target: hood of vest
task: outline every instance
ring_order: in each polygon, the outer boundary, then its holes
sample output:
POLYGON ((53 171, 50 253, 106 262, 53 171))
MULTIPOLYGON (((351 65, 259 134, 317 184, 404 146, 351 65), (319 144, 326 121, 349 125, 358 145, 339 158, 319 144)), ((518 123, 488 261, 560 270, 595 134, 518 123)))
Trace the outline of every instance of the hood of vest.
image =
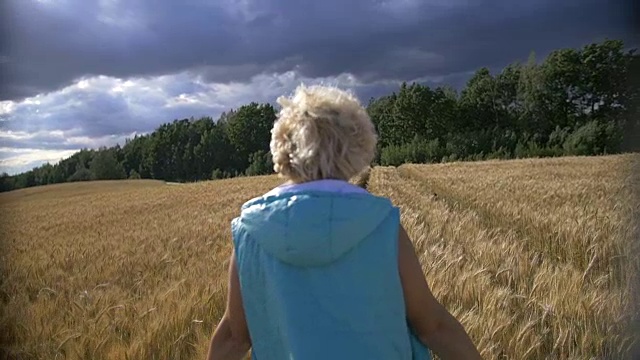
POLYGON ((322 266, 336 261, 373 233, 388 216, 392 216, 396 209, 388 199, 367 193, 337 193, 326 191, 302 191, 304 192, 288 193, 259 197, 246 202, 242 207, 240 216, 232 221, 233 231, 244 231, 248 236, 244 241, 256 241, 266 252, 288 264, 301 267, 322 266))

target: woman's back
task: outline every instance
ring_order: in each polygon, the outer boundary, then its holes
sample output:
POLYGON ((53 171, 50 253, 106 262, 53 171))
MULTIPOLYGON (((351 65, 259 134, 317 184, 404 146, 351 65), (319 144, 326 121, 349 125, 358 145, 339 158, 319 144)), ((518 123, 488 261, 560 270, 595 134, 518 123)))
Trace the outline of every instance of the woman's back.
POLYGON ((346 182, 370 165, 374 158, 377 140, 374 126, 365 109, 353 94, 332 87, 318 86, 300 86, 291 98, 280 97, 278 101, 282 107, 272 129, 270 148, 275 171, 289 183, 244 204, 240 216, 232 221, 234 249, 230 257, 227 308, 211 340, 207 359, 241 359, 251 347, 256 359, 430 359, 425 343, 443 359, 479 359, 479 355, 462 326, 432 295, 411 242, 400 223, 399 212, 388 199, 375 196, 346 182))
POLYGON ((428 351, 411 333, 407 325, 397 259, 399 212, 388 199, 374 196, 359 188, 344 181, 324 180, 275 190, 262 197, 251 200, 243 206, 241 215, 232 221, 232 228, 245 314, 252 341, 253 353, 256 359, 339 359, 343 358, 390 359, 412 359, 412 349, 420 359, 429 358, 428 351))

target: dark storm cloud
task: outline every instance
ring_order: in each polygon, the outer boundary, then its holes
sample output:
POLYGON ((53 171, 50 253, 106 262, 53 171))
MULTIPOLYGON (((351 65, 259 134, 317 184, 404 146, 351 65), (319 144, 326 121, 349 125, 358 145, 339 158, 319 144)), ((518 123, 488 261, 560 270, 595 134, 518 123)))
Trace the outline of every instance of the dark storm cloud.
POLYGON ((261 72, 281 72, 295 68, 308 77, 329 76, 348 71, 367 81, 386 79, 409 80, 423 76, 440 76, 472 70, 480 66, 498 67, 517 59, 525 60, 532 50, 541 56, 558 47, 578 46, 605 36, 630 39, 624 13, 627 9, 605 0, 555 2, 543 0, 522 4, 510 1, 429 1, 407 0, 383 1, 366 0, 344 1, 253 0, 208 2, 203 0, 172 1, 66 0, 62 1, 8 0, 9 51, 2 69, 9 75, 0 93, 0 99, 16 99, 59 88, 70 83, 77 77, 100 74, 123 78, 134 76, 151 76, 189 70, 201 73, 204 80, 217 82, 244 81, 261 72))
POLYGON ((303 71, 309 76, 322 76, 340 70, 353 73, 365 80, 385 78, 408 79, 424 76, 439 76, 474 70, 482 66, 498 68, 516 60, 525 61, 532 50, 539 59, 553 50, 564 47, 575 47, 607 37, 624 39, 629 43, 637 44, 624 21, 624 9, 605 2, 596 0, 548 3, 508 5, 504 1, 476 3, 463 9, 456 9, 440 17, 419 21, 398 29, 372 36, 354 46, 350 41, 338 42, 327 38, 322 46, 308 44, 304 49, 298 50, 314 60, 303 63, 303 71))
POLYGON ((200 64, 205 64, 212 59, 222 59, 221 54, 229 53, 229 48, 238 41, 231 23, 219 10, 211 8, 205 11, 199 7, 189 6, 189 2, 159 1, 136 2, 112 0, 89 1, 79 0, 51 1, 36 1, 10 0, 8 20, 12 29, 9 35, 9 50, 7 67, 9 75, 9 82, 2 95, 3 99, 34 95, 38 92, 50 91, 68 84, 77 77, 103 74, 118 77, 127 77, 137 75, 157 75, 174 72, 200 64))

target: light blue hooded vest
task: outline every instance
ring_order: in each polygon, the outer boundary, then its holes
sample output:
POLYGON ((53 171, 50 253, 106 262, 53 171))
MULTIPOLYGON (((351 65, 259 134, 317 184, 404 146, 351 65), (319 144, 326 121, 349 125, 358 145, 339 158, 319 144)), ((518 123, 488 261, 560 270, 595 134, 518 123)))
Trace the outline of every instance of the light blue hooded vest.
POLYGON ((232 220, 231 225, 246 318, 252 342, 252 357, 259 360, 358 359, 430 359, 430 353, 412 332, 406 319, 403 294, 398 270, 397 257, 399 211, 388 199, 375 196, 349 183, 335 180, 324 180, 294 186, 277 188, 263 196, 248 201, 242 207, 240 216, 232 220))

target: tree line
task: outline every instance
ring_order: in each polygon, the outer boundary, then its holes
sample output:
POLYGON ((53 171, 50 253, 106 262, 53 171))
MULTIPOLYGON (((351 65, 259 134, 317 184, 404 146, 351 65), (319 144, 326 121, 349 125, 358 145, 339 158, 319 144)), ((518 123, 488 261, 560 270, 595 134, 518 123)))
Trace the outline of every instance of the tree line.
MULTIPOLYGON (((553 52, 539 64, 533 54, 526 63, 514 62, 495 75, 486 68, 478 69, 459 93, 447 85, 434 88, 417 83, 403 83, 397 91, 385 96, 370 99, 366 107, 380 137, 375 164, 396 166, 405 163, 428 163, 574 155, 596 155, 638 150, 640 139, 631 135, 640 129, 638 76, 640 61, 634 50, 625 50, 623 42, 618 40, 607 40, 577 49, 562 49, 553 52)), ((14 176, 0 175, 0 191, 64 182, 115 179, 159 179, 167 181, 185 182, 272 173, 272 165, 269 152, 270 130, 278 114, 273 105, 253 102, 224 113, 216 120, 209 117, 178 120, 164 124, 151 133, 129 139, 124 144, 108 148, 84 149, 56 164, 47 164, 14 176)))

